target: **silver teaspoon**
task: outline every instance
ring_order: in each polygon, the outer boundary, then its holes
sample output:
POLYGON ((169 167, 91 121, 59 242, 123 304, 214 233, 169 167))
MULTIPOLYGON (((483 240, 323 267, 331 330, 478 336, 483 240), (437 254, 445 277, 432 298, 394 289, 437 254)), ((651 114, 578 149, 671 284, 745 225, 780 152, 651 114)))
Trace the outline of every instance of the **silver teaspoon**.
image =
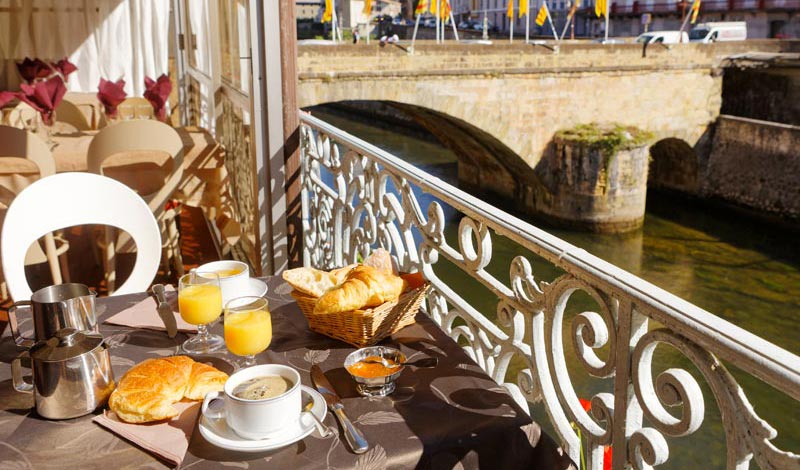
POLYGON ((364 359, 359 362, 381 364, 388 368, 400 366, 411 366, 424 368, 428 368, 435 367, 438 363, 438 358, 434 357, 423 358, 415 361, 405 362, 398 363, 394 364, 389 363, 386 359, 381 357, 379 360, 371 359, 364 359))
POLYGON ((318 432, 323 438, 328 437, 332 434, 331 429, 320 420, 312 411, 314 404, 313 399, 308 399, 308 402, 304 405, 303 410, 304 413, 308 413, 313 419, 318 432))

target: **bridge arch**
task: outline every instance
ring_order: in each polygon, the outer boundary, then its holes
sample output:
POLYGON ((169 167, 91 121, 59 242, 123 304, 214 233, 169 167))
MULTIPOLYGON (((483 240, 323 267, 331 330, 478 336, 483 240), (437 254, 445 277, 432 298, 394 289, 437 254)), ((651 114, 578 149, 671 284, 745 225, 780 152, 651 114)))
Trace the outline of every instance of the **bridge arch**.
POLYGON ((342 104, 352 109, 366 109, 375 104, 374 108, 392 108, 429 132, 456 155, 458 160, 458 178, 460 187, 492 192, 502 197, 513 200, 520 200, 525 193, 524 188, 535 183, 536 178, 530 165, 505 144, 488 132, 461 119, 424 106, 383 100, 346 100, 332 103, 320 103, 320 105, 335 104, 342 104))
POLYGON ((651 163, 649 168, 648 181, 648 187, 678 190, 693 193, 698 189, 700 178, 700 161, 697 150, 686 141, 677 137, 668 137, 655 142, 650 148, 651 163))

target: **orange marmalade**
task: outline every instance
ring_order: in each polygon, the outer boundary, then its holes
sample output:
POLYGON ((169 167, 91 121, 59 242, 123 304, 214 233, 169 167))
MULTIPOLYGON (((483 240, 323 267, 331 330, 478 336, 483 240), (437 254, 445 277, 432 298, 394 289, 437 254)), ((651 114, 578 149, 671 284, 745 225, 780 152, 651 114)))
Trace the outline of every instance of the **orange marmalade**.
POLYGON ((353 375, 365 378, 374 378, 387 376, 397 372, 400 366, 397 362, 389 358, 382 358, 391 366, 389 367, 384 366, 381 362, 381 357, 377 356, 368 356, 368 357, 348 367, 348 371, 353 375), (363 361, 365 361, 376 361, 373 363, 363 361))

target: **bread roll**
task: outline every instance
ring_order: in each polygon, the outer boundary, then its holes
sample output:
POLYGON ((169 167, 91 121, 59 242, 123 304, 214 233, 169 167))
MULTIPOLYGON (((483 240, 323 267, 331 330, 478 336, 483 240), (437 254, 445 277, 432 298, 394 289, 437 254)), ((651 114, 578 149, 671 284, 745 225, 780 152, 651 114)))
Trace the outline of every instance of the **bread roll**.
POLYGON ((396 300, 403 291, 404 283, 403 279, 369 266, 357 266, 348 273, 347 280, 337 287, 330 290, 320 297, 315 306, 314 312, 318 314, 335 313, 343 312, 378 306, 388 301, 396 300))
POLYGON ((171 357, 146 360, 132 367, 121 379, 109 399, 109 406, 121 420, 131 423, 142 423, 167 419, 177 416, 178 411, 171 405, 185 397, 194 400, 202 399, 208 391, 222 390, 228 375, 210 366, 198 363, 186 356, 171 357))
POLYGON ((340 283, 339 279, 335 274, 308 267, 302 267, 284 271, 282 275, 283 279, 295 289, 303 293, 316 297, 320 297, 327 291, 340 283))
POLYGON ((371 266, 379 270, 396 275, 398 274, 398 270, 389 252, 382 248, 378 248, 371 253, 363 262, 363 266, 371 266))

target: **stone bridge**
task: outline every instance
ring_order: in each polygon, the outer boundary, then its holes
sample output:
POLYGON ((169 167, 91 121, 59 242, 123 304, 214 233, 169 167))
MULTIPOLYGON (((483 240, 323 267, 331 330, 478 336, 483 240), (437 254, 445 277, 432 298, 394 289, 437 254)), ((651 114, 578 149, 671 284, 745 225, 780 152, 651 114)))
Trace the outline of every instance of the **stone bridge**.
POLYGON ((387 102, 411 115, 459 155, 459 179, 464 183, 490 191, 527 205, 531 186, 538 184, 535 169, 552 145, 556 131, 587 123, 621 123, 654 133, 655 140, 678 139, 694 149, 700 161, 709 154, 714 124, 720 114, 723 70, 729 57, 746 52, 800 52, 800 41, 751 40, 743 42, 643 46, 636 44, 606 45, 582 43, 563 43, 557 53, 541 45, 509 44, 482 45, 418 43, 413 55, 395 46, 380 47, 376 45, 302 46, 298 50, 299 100, 301 107, 351 100, 387 102))

